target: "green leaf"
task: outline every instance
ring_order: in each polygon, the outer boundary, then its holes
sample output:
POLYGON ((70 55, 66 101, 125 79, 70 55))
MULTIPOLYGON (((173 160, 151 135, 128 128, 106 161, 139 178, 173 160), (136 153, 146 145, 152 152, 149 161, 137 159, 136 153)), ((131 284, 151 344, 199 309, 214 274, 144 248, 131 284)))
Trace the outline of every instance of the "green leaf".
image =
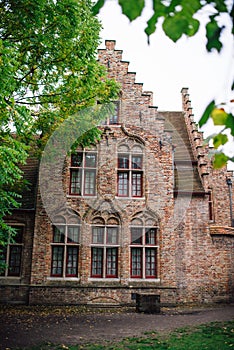
POLYGON ((216 153, 214 157, 214 159, 213 164, 214 168, 218 169, 221 168, 226 165, 226 164, 229 159, 230 158, 223 153, 216 153))
POLYGON ((219 26, 215 18, 215 16, 210 16, 210 21, 206 26, 206 32, 207 42, 206 47, 209 52, 213 50, 211 49, 216 49, 219 53, 223 45, 219 39, 221 35, 221 33, 224 28, 224 26, 220 27, 219 26))
POLYGON ((175 42, 179 39, 180 39, 183 34, 187 31, 188 27, 188 22, 186 17, 180 15, 182 14, 178 13, 166 17, 162 25, 163 29, 165 33, 169 38, 175 42))
POLYGON ((223 145, 228 142, 228 138, 226 134, 219 134, 213 137, 213 144, 215 149, 216 149, 220 146, 223 145))
POLYGON ((195 35, 199 28, 200 24, 200 23, 197 19, 191 18, 190 17, 188 24, 188 28, 187 28, 185 33, 189 36, 190 36, 190 37, 195 35))
POLYGON ((123 14, 124 14, 128 17, 130 21, 132 21, 141 15, 143 9, 145 5, 145 1, 143 0, 119 0, 118 2, 122 9, 123 14))
POLYGON ((105 0, 98 0, 94 5, 92 8, 92 13, 93 11, 94 16, 98 14, 101 8, 104 6, 105 0))
POLYGON ((213 99, 206 108, 200 120, 199 121, 199 127, 202 127, 208 120, 212 111, 215 107, 215 103, 213 99))
POLYGON ((218 108, 214 108, 211 113, 211 117, 214 123, 214 125, 226 125, 226 123, 228 115, 223 109, 218 108))
POLYGON ((155 32, 156 28, 156 25, 158 20, 158 16, 155 14, 148 20, 147 25, 147 27, 145 29, 145 33, 146 33, 148 37, 155 32))
POLYGON ((225 124, 227 128, 230 128, 231 134, 233 137, 234 135, 234 117, 231 113, 229 114, 228 115, 228 116, 226 120, 226 124, 225 124))

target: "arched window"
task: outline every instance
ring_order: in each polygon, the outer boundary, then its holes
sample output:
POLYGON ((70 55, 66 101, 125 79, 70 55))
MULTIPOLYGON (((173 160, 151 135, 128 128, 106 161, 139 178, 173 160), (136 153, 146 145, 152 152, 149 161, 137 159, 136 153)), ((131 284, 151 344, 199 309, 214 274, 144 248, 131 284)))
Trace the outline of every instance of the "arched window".
POLYGON ((88 196, 92 196, 96 195, 96 188, 97 156, 97 152, 95 148, 91 149, 79 150, 77 152, 71 155, 70 179, 70 195, 88 196))
POLYGON ((71 217, 67 220, 61 216, 57 216, 54 220, 55 222, 53 228, 53 239, 51 245, 52 252, 51 267, 51 277, 78 277, 78 260, 79 256, 80 236, 80 221, 77 216, 71 217))
POLYGON ((119 243, 119 221, 115 218, 110 218, 106 221, 101 218, 94 218, 92 225, 92 232, 91 255, 91 277, 96 278, 118 278, 118 265, 119 243))
POLYGON ((118 149, 118 161, 117 184, 117 195, 120 197, 143 197, 143 151, 141 145, 134 145, 132 148, 127 145, 121 145, 118 149))
POLYGON ((157 223, 152 219, 139 219, 137 218, 132 220, 130 230, 131 237, 130 238, 131 264, 131 278, 157 278, 158 243, 158 232, 157 223))

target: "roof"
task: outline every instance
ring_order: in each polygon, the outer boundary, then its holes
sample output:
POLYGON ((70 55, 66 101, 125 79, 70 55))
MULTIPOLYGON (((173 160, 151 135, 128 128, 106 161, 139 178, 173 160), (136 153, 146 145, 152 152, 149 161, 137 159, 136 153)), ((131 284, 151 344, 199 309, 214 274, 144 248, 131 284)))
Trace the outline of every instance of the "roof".
POLYGON ((205 193, 200 176, 198 170, 197 160, 194 156, 185 121, 183 112, 172 112, 159 112, 165 119, 165 129, 172 132, 172 143, 175 148, 174 151, 174 164, 175 168, 174 170, 175 176, 174 189, 176 193, 184 193, 203 194, 205 193))
POLYGON ((20 166, 20 168, 23 172, 23 180, 27 182, 26 183, 22 188, 21 194, 22 198, 20 199, 20 203, 22 203, 20 209, 35 209, 36 201, 37 184, 39 167, 39 159, 35 158, 36 157, 29 156, 25 165, 20 166))

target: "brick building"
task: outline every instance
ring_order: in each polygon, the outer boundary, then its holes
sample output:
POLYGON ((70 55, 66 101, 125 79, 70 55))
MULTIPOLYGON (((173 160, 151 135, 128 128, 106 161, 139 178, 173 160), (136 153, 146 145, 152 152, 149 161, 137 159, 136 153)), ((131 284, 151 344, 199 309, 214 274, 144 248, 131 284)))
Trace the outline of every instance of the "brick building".
POLYGON ((24 169, 25 178, 32 184, 23 194, 23 206, 6 219, 9 224, 19 229, 15 244, 7 246, 6 257, 8 267, 0 279, 0 302, 40 304, 134 304, 136 293, 159 294, 161 302, 167 304, 198 302, 229 302, 234 299, 234 228, 231 224, 230 196, 232 189, 226 184, 233 175, 225 169, 213 170, 207 148, 203 148, 203 138, 194 121, 187 88, 182 89, 182 112, 160 112, 152 104, 152 93, 143 91, 143 85, 135 82, 135 73, 128 72, 128 62, 122 61, 122 50, 115 50, 115 41, 106 41, 106 48, 99 51, 99 62, 107 67, 109 77, 117 80, 121 87, 120 99, 115 104, 115 110, 101 127, 102 133, 101 141, 87 149, 78 148, 76 152, 66 157, 62 154, 57 166, 45 168, 35 160, 29 159, 24 169))

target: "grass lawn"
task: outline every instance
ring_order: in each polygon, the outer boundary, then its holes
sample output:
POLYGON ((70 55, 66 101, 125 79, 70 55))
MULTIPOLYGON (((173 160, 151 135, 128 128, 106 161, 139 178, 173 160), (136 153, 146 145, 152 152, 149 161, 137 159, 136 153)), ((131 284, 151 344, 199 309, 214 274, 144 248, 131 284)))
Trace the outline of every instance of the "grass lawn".
POLYGON ((145 337, 139 338, 127 338, 120 342, 116 343, 110 342, 105 345, 95 344, 82 345, 72 346, 48 344, 45 344, 39 347, 34 347, 30 350, 71 350, 103 350, 107 349, 118 350, 144 350, 146 349, 167 350, 227 350, 234 349, 234 321, 221 323, 211 323, 194 327, 181 328, 166 335, 152 332, 145 334, 145 337))

